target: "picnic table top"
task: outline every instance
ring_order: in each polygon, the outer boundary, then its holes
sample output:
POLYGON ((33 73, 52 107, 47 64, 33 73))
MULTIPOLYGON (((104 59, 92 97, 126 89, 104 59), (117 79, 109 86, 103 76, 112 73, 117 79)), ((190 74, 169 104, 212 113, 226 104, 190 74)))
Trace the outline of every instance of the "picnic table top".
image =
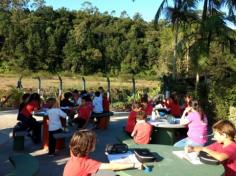
POLYGON ((124 170, 122 171, 117 172, 118 175, 125 176, 144 176, 142 175, 154 176, 158 175, 159 176, 173 176, 171 175, 177 176, 190 175, 197 176, 201 176, 205 175, 210 176, 219 176, 223 174, 224 173, 224 169, 222 165, 211 165, 203 164, 195 165, 184 159, 181 159, 172 153, 172 151, 182 150, 184 149, 176 148, 172 147, 174 146, 158 145, 149 144, 147 145, 133 145, 128 147, 133 148, 146 148, 153 152, 157 153, 158 157, 158 161, 153 163, 147 163, 147 165, 152 167, 152 171, 149 173, 135 169, 124 170))

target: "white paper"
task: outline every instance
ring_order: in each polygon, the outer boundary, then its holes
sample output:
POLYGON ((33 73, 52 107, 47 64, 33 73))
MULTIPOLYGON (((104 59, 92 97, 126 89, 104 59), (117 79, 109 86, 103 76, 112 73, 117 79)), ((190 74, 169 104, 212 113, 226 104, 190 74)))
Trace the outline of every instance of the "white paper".
POLYGON ((203 164, 200 160, 198 156, 198 153, 196 152, 187 153, 184 151, 173 151, 172 153, 179 157, 179 158, 188 160, 190 162, 193 164, 203 164))
POLYGON ((140 163, 137 159, 135 155, 134 153, 133 155, 133 153, 129 151, 129 152, 122 154, 108 154, 108 160, 112 163, 140 163))

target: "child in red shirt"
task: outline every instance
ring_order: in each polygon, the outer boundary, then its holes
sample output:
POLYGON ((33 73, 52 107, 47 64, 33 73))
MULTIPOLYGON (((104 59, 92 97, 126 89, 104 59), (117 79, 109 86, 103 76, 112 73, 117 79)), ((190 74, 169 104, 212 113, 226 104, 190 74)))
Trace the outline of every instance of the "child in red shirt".
POLYGON ((165 104, 168 109, 170 109, 171 115, 175 116, 173 117, 179 117, 180 119, 181 113, 181 109, 178 102, 175 93, 174 95, 170 95, 172 96, 166 100, 165 104))
POLYGON ((152 126, 148 123, 146 121, 146 117, 147 117, 145 112, 144 111, 140 111, 138 112, 137 113, 137 122, 131 135, 131 136, 135 138, 134 139, 135 143, 140 144, 148 144, 150 142, 150 138, 152 131, 152 126))
POLYGON ((94 132, 89 130, 79 130, 81 131, 76 131, 72 137, 70 143, 70 154, 71 156, 64 169, 64 171, 63 176, 91 176, 89 175, 94 174, 99 170, 119 170, 131 168, 141 168, 141 162, 140 164, 134 163, 102 163, 98 161, 89 158, 89 153, 94 151, 95 150, 96 142, 96 136, 94 132))
POLYGON ((129 135, 131 135, 132 132, 136 123, 136 116, 137 112, 141 110, 141 104, 137 102, 135 102, 134 104, 133 102, 132 109, 132 110, 129 115, 128 118, 125 128, 125 132, 129 135))
POLYGON ((195 152, 203 151, 207 153, 211 156, 218 160, 223 164, 225 169, 225 173, 224 176, 236 176, 236 143, 235 141, 236 129, 233 123, 227 120, 221 120, 219 121, 213 125, 213 131, 215 140, 218 141, 206 147, 191 147, 193 146, 186 147, 186 151, 188 152, 197 151, 195 152))
POLYGON ((74 121, 78 126, 78 128, 83 128, 81 129, 85 128, 90 118, 92 112, 90 107, 89 107, 87 102, 86 101, 86 97, 82 97, 81 101, 81 105, 78 108, 78 117, 74 119, 73 123, 74 121))

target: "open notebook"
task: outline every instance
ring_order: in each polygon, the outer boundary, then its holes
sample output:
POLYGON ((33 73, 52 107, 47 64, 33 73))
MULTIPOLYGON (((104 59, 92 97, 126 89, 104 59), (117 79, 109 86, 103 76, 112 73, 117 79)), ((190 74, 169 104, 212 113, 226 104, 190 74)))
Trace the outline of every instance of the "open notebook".
POLYGON ((172 153, 182 159, 186 159, 187 160, 193 164, 203 164, 200 160, 198 156, 198 152, 195 152, 187 153, 184 151, 173 151, 172 153))
POLYGON ((112 163, 139 163, 139 162, 136 157, 135 154, 129 151, 129 152, 122 154, 108 154, 107 157, 108 155, 108 160, 112 163))

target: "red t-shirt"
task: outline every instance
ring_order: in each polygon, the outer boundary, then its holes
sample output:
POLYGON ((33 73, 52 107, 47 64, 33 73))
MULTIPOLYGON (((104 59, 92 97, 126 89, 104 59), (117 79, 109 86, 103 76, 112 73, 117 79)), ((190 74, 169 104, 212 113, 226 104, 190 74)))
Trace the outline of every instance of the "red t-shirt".
POLYGON ((39 103, 35 101, 32 101, 30 102, 24 106, 20 113, 21 114, 25 117, 31 117, 34 110, 35 111, 40 109, 40 107, 39 103))
POLYGON ((223 148, 223 145, 217 142, 214 143, 207 147, 208 148, 214 151, 215 151, 226 154, 229 158, 221 163, 223 164, 223 165, 225 169, 225 176, 236 176, 236 142, 232 143, 227 146, 223 148))
POLYGON ((88 157, 79 157, 71 156, 71 157, 67 163, 64 169, 64 171, 63 176, 90 176, 92 174, 96 173, 98 171, 101 164, 102 163, 95 160, 91 159, 88 157))
POLYGON ((171 115, 172 115, 176 117, 180 117, 181 115, 181 109, 178 103, 174 103, 172 99, 170 99, 168 103, 165 103, 166 107, 170 109, 171 113, 170 111, 171 115))
POLYGON ((133 134, 134 132, 135 134, 134 139, 135 143, 140 144, 148 144, 150 142, 150 138, 152 131, 152 126, 146 122, 144 121, 139 121, 141 122, 137 122, 134 128, 133 134))
POLYGON ((152 113, 153 107, 151 103, 148 103, 146 110, 145 108, 146 115, 151 115, 152 113))
POLYGON ((85 106, 79 106, 78 109, 78 117, 80 118, 84 118, 82 119, 88 120, 89 119, 91 115, 91 111, 90 106, 89 108, 86 104, 85 106))
POLYGON ((136 118, 137 112, 133 111, 131 111, 128 117, 128 118, 125 129, 126 132, 132 133, 133 130, 136 123, 136 118))
POLYGON ((108 97, 104 97, 103 100, 103 111, 108 112, 109 112, 109 102, 108 97))

